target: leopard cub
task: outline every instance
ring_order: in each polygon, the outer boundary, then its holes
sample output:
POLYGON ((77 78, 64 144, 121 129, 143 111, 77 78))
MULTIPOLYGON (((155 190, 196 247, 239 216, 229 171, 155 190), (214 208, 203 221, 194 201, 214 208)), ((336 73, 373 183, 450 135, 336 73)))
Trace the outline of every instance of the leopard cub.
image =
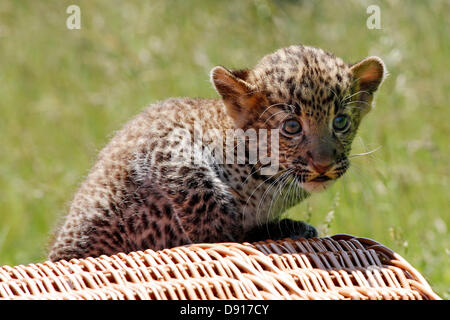
POLYGON ((95 164, 73 199, 69 212, 55 236, 48 255, 51 260, 78 258, 148 249, 155 250, 199 242, 250 241, 318 236, 315 228, 303 222, 280 218, 283 211, 299 202, 311 193, 324 190, 348 170, 350 147, 361 121, 371 108, 374 94, 386 75, 385 65, 379 57, 368 57, 355 64, 349 64, 323 49, 299 45, 280 49, 262 58, 254 68, 232 71, 220 66, 213 68, 209 76, 221 99, 173 98, 151 105, 124 126, 100 153, 95 164), (252 145, 255 138, 258 142, 256 153, 252 145), (255 155, 265 154, 264 162, 261 157, 251 158, 255 155))

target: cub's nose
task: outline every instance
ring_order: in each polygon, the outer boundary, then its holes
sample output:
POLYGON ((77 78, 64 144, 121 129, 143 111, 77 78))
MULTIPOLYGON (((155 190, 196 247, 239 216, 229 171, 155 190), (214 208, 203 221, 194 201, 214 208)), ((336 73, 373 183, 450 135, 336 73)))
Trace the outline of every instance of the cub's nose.
POLYGON ((308 163, 317 173, 321 175, 324 174, 331 169, 334 164, 334 159, 333 159, 329 157, 316 157, 316 159, 314 159, 312 154, 308 151, 307 153, 308 163))

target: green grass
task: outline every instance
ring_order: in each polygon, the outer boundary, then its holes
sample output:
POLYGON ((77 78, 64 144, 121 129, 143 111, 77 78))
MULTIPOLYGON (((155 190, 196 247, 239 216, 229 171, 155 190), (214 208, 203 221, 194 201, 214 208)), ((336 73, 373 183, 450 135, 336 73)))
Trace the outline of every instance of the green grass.
POLYGON ((353 63, 368 55, 378 55, 384 59, 390 72, 376 99, 376 107, 365 120, 354 144, 354 153, 381 148, 370 156, 354 158, 352 169, 326 193, 318 194, 288 212, 294 217, 308 219, 326 234, 347 233, 375 239, 401 254, 426 277, 438 294, 450 298, 449 235, 449 154, 448 139, 450 132, 448 117, 450 54, 449 27, 450 5, 448 1, 247 1, 77 1, 81 8, 82 30, 66 29, 66 8, 75 1, 6 1, 0 4, 0 264, 25 264, 44 260, 48 236, 58 219, 67 212, 69 201, 92 165, 97 153, 118 128, 148 104, 172 96, 217 97, 208 80, 208 72, 217 63, 232 68, 252 66, 265 54, 287 45, 300 43, 322 47, 353 63), (366 7, 377 3, 381 9, 381 30, 366 29, 366 7))

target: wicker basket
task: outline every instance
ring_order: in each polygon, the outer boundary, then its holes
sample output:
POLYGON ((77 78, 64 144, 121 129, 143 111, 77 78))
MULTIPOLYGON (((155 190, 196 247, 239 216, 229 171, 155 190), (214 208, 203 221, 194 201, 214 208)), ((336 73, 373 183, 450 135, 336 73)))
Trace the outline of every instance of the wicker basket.
POLYGON ((65 260, 12 267, 6 266, 0 267, 0 299, 154 299, 158 300, 189 299, 341 299, 440 299, 417 270, 392 250, 372 240, 343 234, 330 237, 294 240, 268 241, 253 243, 232 243, 198 244, 157 251, 150 250, 93 258, 65 260))

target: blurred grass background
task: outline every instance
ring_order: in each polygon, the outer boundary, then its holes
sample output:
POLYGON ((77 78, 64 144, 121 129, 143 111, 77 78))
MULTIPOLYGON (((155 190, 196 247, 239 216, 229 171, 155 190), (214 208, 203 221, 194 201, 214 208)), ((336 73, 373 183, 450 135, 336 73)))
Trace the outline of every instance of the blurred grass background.
POLYGON ((174 96, 217 97, 208 80, 209 69, 218 64, 232 68, 251 67, 264 55, 282 47, 299 43, 321 47, 334 53, 348 62, 355 62, 368 55, 379 55, 386 62, 390 75, 379 91, 375 108, 365 120, 354 143, 354 153, 381 148, 370 156, 354 158, 352 169, 326 193, 318 194, 288 212, 294 217, 310 221, 325 234, 347 233, 375 239, 401 254, 426 277, 438 294, 450 299, 449 234, 449 142, 450 129, 448 116, 450 80, 449 1, 239 1, 32 1, 2 0, 0 7, 0 264, 25 264, 46 259, 45 250, 49 235, 55 224, 67 211, 70 200, 95 160, 97 153, 123 124, 150 103, 174 96), (68 30, 66 8, 75 2, 81 9, 81 30, 68 30), (381 30, 368 30, 366 7, 376 3, 381 9, 381 30))

